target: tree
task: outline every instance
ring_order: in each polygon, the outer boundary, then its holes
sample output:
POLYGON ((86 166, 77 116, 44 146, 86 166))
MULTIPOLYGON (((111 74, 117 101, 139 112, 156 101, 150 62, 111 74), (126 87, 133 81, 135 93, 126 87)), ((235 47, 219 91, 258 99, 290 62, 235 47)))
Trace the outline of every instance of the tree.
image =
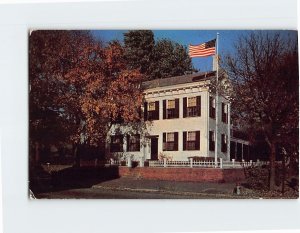
POLYGON ((233 113, 238 124, 246 126, 253 131, 262 133, 269 149, 270 170, 269 179, 269 186, 270 190, 275 190, 276 148, 279 146, 288 145, 292 136, 298 146, 298 135, 296 134, 298 127, 298 58, 297 45, 293 45, 291 41, 284 40, 279 34, 261 33, 252 33, 248 36, 241 37, 235 47, 236 51, 235 55, 228 56, 226 62, 226 67, 233 84, 233 113))
POLYGON ((148 77, 150 74, 149 66, 153 61, 153 51, 155 44, 154 35, 152 31, 150 30, 133 30, 126 33, 124 33, 124 38, 125 50, 124 55, 130 69, 139 69, 141 73, 148 77))
POLYGON ((163 39, 156 42, 153 52, 153 57, 155 62, 152 63, 151 70, 150 79, 165 78, 175 76, 184 75, 185 73, 195 71, 192 66, 191 59, 188 55, 188 53, 185 47, 179 44, 169 40, 163 39))
POLYGON ((60 143, 62 139, 73 143, 76 152, 77 145, 82 143, 90 145, 97 144, 104 142, 113 121, 121 117, 127 122, 139 120, 139 110, 142 103, 142 93, 140 88, 141 76, 140 71, 133 69, 128 69, 124 57, 124 51, 121 45, 115 41, 104 47, 98 42, 94 41, 88 32, 68 31, 35 31, 30 35, 29 60, 30 80, 30 141, 40 144, 60 143), (55 125, 55 134, 48 134, 55 125), (45 132, 48 136, 47 140, 43 140, 45 132), (64 137, 56 137, 57 134, 64 137))
POLYGON ((160 78, 165 78, 173 76, 177 76, 187 74, 185 73, 196 71, 192 65, 191 59, 188 55, 187 51, 185 47, 179 44, 167 39, 160 40, 155 43, 153 31, 143 30, 134 30, 124 34, 125 52, 125 58, 128 62, 129 68, 139 69, 144 76, 144 80, 150 80, 160 78))

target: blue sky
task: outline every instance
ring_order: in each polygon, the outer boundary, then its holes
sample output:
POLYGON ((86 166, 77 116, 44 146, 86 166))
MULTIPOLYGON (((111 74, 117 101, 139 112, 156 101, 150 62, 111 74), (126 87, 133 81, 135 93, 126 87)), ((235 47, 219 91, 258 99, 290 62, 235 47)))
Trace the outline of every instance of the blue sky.
MULTIPOLYGON (((153 30, 154 34, 156 40, 167 38, 185 46, 187 46, 190 44, 199 44, 210 40, 216 38, 217 32, 219 32, 219 54, 222 56, 226 54, 234 52, 234 45, 237 41, 240 36, 249 34, 252 31, 240 30, 153 30)), ((123 33, 128 31, 126 30, 93 30, 92 33, 94 37, 106 43, 112 40, 116 39, 123 42, 123 33)), ((212 57, 208 57, 204 58, 193 58, 192 61, 195 68, 204 71, 210 71, 212 68, 212 57)), ((289 34, 295 37, 298 35, 295 31, 270 31, 273 32, 280 32, 286 38, 289 34)))

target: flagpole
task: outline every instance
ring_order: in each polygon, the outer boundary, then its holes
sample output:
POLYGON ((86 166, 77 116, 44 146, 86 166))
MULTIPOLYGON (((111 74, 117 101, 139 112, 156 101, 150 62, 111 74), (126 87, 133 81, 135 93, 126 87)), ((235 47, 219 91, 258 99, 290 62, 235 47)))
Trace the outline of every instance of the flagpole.
POLYGON ((219 166, 218 165, 218 145, 218 132, 219 110, 218 112, 219 108, 218 103, 219 102, 218 89, 219 70, 219 61, 218 56, 219 50, 218 46, 219 40, 219 33, 217 33, 216 44, 216 66, 217 64, 216 71, 216 96, 215 100, 216 114, 215 121, 216 119, 215 134, 215 167, 219 166))

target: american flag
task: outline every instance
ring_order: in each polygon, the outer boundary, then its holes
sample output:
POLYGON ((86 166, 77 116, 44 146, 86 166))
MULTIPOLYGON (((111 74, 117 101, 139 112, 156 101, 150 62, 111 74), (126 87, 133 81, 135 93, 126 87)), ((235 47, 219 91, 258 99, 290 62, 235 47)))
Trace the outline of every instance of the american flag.
POLYGON ((215 55, 216 51, 216 39, 214 39, 212 40, 207 42, 199 45, 189 45, 189 55, 191 58, 196 57, 203 57, 215 55))

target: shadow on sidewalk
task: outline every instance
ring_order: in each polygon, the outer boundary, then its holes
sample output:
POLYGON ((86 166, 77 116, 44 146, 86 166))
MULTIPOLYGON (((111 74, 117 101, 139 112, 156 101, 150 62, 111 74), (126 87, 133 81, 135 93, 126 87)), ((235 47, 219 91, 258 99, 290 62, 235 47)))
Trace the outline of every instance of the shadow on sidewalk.
POLYGON ((30 183, 29 188, 35 193, 39 193, 60 191, 64 190, 73 189, 89 188, 96 184, 98 184, 102 182, 119 178, 119 171, 117 166, 112 166, 108 167, 70 167, 50 174, 40 168, 38 172, 35 172, 35 174, 30 176, 30 183))

